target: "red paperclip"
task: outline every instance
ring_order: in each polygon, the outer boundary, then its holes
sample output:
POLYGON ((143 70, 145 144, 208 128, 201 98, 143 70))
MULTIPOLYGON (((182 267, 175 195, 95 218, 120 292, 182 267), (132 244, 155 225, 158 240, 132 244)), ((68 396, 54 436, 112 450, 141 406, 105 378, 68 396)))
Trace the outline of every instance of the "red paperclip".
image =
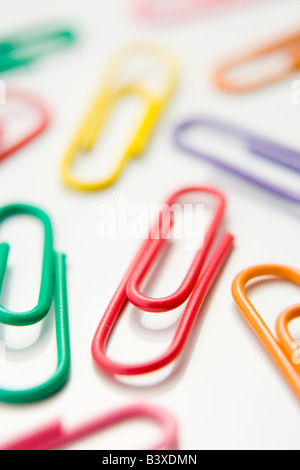
MULTIPOLYGON (((234 236, 226 232, 222 237, 203 272, 203 266, 222 223, 226 205, 224 196, 217 190, 207 187, 190 187, 177 192, 168 199, 160 213, 158 221, 141 247, 132 264, 122 280, 101 321, 95 334, 92 345, 92 354, 99 367, 109 374, 132 375, 139 375, 155 371, 171 363, 179 355, 187 340, 188 336, 206 296, 226 261, 233 247, 234 236), (205 237, 203 246, 197 252, 189 271, 180 287, 174 294, 162 299, 155 299, 143 296, 138 288, 151 265, 154 261, 166 240, 165 234, 166 224, 163 229, 164 220, 167 215, 171 214, 172 206, 184 194, 197 192, 207 194, 216 197, 217 205, 213 219, 205 237), (137 306, 147 311, 164 312, 177 308, 189 298, 189 300, 172 342, 166 352, 159 358, 143 364, 134 365, 115 363, 106 356, 106 346, 115 324, 125 307, 127 301, 131 301, 137 306)), ((174 225, 169 216, 168 230, 174 225)))
MULTIPOLYGON (((40 134, 48 127, 50 120, 49 112, 42 101, 38 98, 29 92, 12 90, 11 91, 7 91, 6 96, 8 102, 10 99, 24 102, 37 110, 39 114, 39 120, 36 126, 26 135, 22 137, 17 141, 9 146, 5 148, 0 147, 0 162, 4 161, 8 157, 15 152, 19 150, 30 142, 34 139, 40 134)), ((1 128, 1 122, 0 124, 0 136, 3 142, 3 128, 1 128)))
POLYGON ((178 430, 177 423, 172 415, 164 409, 151 405, 137 405, 129 406, 115 410, 92 420, 72 430, 64 430, 60 420, 56 420, 37 430, 0 447, 0 450, 20 450, 24 451, 33 450, 57 450, 89 435, 125 421, 137 418, 144 418, 149 419, 159 424, 162 428, 163 436, 161 439, 147 450, 176 450, 178 446, 178 430))
POLYGON ((198 279, 199 275, 219 227, 222 221, 225 209, 225 199, 220 193, 210 188, 189 188, 177 192, 170 197, 164 205, 164 212, 161 213, 160 222, 163 221, 169 210, 181 196, 187 193, 197 191, 205 192, 216 197, 218 202, 213 219, 205 237, 203 247, 198 250, 190 268, 182 283, 176 292, 164 298, 158 299, 150 298, 143 295, 139 289, 142 282, 165 240, 162 238, 151 238, 150 232, 146 246, 146 250, 143 250, 143 254, 139 256, 139 260, 127 283, 126 289, 127 297, 132 304, 144 311, 151 312, 166 312, 177 308, 185 302, 191 294, 198 279))

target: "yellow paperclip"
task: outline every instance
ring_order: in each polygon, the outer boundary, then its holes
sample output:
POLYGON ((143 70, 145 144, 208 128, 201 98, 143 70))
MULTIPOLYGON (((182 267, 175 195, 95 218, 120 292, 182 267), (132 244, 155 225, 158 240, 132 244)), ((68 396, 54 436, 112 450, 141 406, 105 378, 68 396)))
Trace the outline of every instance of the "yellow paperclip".
POLYGON ((176 87, 178 79, 178 72, 177 65, 171 54, 162 48, 151 45, 143 45, 128 46, 117 55, 110 67, 101 91, 87 117, 69 148, 63 160, 61 169, 63 181, 71 188, 86 191, 95 191, 103 189, 113 184, 118 178, 129 160, 138 156, 144 152, 155 126, 167 103, 171 97, 176 87), (100 181, 90 182, 79 181, 72 173, 72 163, 78 151, 82 150, 89 151, 93 146, 116 102, 122 97, 130 94, 139 96, 145 103, 145 109, 136 129, 116 167, 109 177, 100 181), (167 72, 166 85, 160 93, 149 90, 145 84, 134 80, 128 81, 119 86, 117 79, 124 63, 132 57, 139 55, 144 56, 145 54, 156 57, 164 63, 167 72))

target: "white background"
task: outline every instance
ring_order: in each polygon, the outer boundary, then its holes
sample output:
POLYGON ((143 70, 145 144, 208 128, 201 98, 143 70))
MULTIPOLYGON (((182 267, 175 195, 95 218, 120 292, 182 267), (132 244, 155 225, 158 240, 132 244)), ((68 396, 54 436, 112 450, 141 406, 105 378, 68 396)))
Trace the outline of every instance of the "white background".
MULTIPOLYGON (((231 283, 240 270, 255 264, 275 263, 300 267, 299 247, 300 235, 299 210, 178 151, 172 141, 172 131, 183 119, 202 113, 218 116, 300 150, 300 106, 292 103, 292 81, 300 78, 297 73, 285 81, 257 92, 238 96, 226 95, 215 89, 211 79, 212 68, 230 52, 295 30, 299 27, 300 5, 298 0, 251 1, 202 18, 166 26, 145 26, 134 20, 127 0, 43 0, 1 0, 1 37, 17 29, 41 23, 61 23, 75 27, 79 33, 79 41, 68 49, 48 56, 29 68, 0 76, 10 88, 20 88, 38 92, 52 112, 52 125, 39 139, 1 165, 0 178, 1 203, 26 202, 43 208, 52 218, 56 249, 67 254, 69 307, 72 359, 72 369, 69 383, 60 393, 43 402, 22 406, 0 404, 0 441, 4 440, 60 416, 67 426, 72 426, 109 409, 139 401, 162 405, 174 413, 179 423, 180 449, 300 449, 299 408, 297 400, 236 308, 231 295, 231 283), (235 249, 196 324, 188 349, 179 362, 163 371, 143 378, 110 380, 94 366, 90 350, 93 335, 109 301, 139 245, 137 239, 101 240, 97 237, 98 211, 102 204, 118 205, 120 196, 128 198, 128 204, 141 203, 147 207, 162 202, 176 189, 195 184, 210 184, 225 192, 228 203, 225 226, 236 236, 235 249), (109 58, 123 43, 146 40, 169 47, 181 64, 181 77, 176 93, 161 120, 146 153, 127 167, 120 180, 108 190, 89 194, 73 191, 63 185, 59 173, 59 165, 67 146, 98 88, 109 58)), ((39 337, 37 326, 25 329, 2 328, 0 355, 1 386, 32 385, 46 379, 55 367, 55 338, 49 321, 39 337)), ((1 240, 8 240, 12 246, 3 302, 10 307, 23 310, 33 305, 38 291, 41 235, 33 221, 18 220, 7 222, 1 231, 1 240)), ((174 332, 180 311, 160 316, 141 314, 127 308, 108 352, 113 358, 130 361, 148 359, 164 351, 174 332)), ((280 282, 261 284, 251 291, 251 298, 272 330, 279 314, 284 308, 299 301, 299 288, 280 282)), ((76 443, 75 448, 130 448, 144 446, 156 436, 157 430, 146 423, 127 425, 83 442, 76 443)), ((190 253, 177 249, 158 278, 154 294, 165 295, 175 289, 187 268, 190 253)), ((272 166, 246 154, 241 147, 233 152, 229 156, 239 161, 243 156, 261 175, 271 176, 299 189, 299 179, 282 171, 273 173, 272 166)), ((113 153, 103 150, 100 139, 92 157, 82 161, 79 171, 93 176, 111 163, 113 153)), ((105 137, 106 145, 119 143, 117 131, 111 125, 105 137)), ((296 340, 300 338, 299 321, 291 327, 296 340)), ((8 114, 8 107, 2 106, 1 113, 8 114)))

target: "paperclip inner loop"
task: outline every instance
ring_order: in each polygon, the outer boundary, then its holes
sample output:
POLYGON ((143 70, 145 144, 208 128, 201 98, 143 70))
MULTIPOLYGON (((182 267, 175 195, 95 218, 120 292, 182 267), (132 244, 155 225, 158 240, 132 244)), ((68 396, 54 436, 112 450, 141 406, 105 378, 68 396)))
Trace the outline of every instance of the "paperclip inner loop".
POLYGON ((291 360, 294 365, 300 376, 300 342, 295 341, 291 335, 288 328, 289 324, 294 320, 300 318, 300 304, 288 308, 280 315, 276 323, 276 330, 279 341, 289 360, 291 360))
MULTIPOLYGON (((219 192, 211 188, 203 187, 196 187, 180 191, 176 193, 166 202, 165 206, 171 209, 181 196, 191 193, 196 193, 212 195, 216 199, 217 203, 212 222, 205 236, 203 246, 198 250, 189 270, 179 288, 172 294, 167 297, 158 299, 147 297, 142 294, 140 290, 140 286, 148 271, 158 254, 165 240, 163 239, 164 233, 159 229, 159 238, 151 238, 153 231, 149 232, 149 242, 144 254, 136 266, 134 271, 128 282, 126 291, 128 298, 133 305, 145 311, 152 312, 164 312, 172 310, 183 304, 189 297, 197 281, 203 266, 205 259, 223 219, 226 204, 224 196, 219 192)), ((161 213, 162 218, 169 216, 165 213, 161 213)))

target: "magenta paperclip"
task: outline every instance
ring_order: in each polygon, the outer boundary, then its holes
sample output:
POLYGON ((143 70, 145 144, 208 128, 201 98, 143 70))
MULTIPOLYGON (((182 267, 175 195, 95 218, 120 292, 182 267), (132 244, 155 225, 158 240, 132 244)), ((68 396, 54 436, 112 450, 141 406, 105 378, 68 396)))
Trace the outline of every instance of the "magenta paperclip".
POLYGON ((139 418, 148 419, 158 424, 162 430, 163 437, 145 450, 176 450, 178 446, 178 430, 177 423, 173 416, 164 409, 153 405, 138 404, 130 406, 124 407, 107 413, 84 424, 72 430, 65 430, 62 425, 60 420, 55 420, 50 423, 7 444, 0 446, 0 450, 56 450, 73 443, 92 434, 128 420, 139 418))
POLYGON ((300 194, 286 189, 247 171, 240 167, 230 163, 218 156, 207 153, 190 145, 184 137, 185 132, 192 129, 210 128, 218 132, 228 134, 244 142, 249 151, 273 162, 296 172, 300 174, 300 153, 263 137, 253 134, 244 129, 215 118, 205 116, 201 116, 196 118, 185 121, 176 128, 174 132, 174 140, 177 147, 186 152, 207 162, 212 164, 265 190, 292 203, 300 204, 300 194))
POLYGON ((137 0, 134 4, 134 9, 137 16, 143 20, 149 21, 182 19, 182 15, 192 15, 195 11, 206 12, 215 7, 238 1, 236 0, 137 0))

